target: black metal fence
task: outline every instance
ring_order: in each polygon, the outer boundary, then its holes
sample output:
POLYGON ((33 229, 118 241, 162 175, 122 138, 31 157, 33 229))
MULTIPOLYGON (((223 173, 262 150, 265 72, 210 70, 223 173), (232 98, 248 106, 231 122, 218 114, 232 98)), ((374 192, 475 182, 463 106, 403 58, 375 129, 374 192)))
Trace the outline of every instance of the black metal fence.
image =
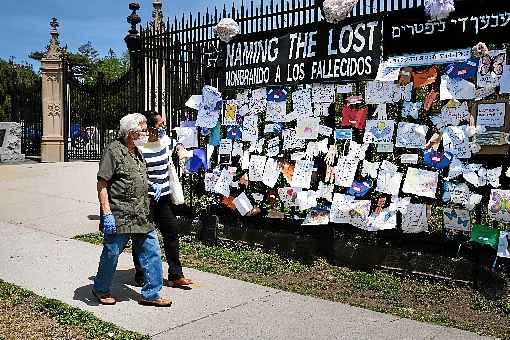
POLYGON ((42 126, 42 82, 40 77, 35 77, 31 79, 28 77, 21 77, 18 73, 17 68, 26 67, 11 63, 11 73, 7 83, 8 84, 7 93, 10 99, 9 104, 10 115, 9 120, 21 124, 23 134, 21 143, 22 153, 28 156, 41 156, 42 126))

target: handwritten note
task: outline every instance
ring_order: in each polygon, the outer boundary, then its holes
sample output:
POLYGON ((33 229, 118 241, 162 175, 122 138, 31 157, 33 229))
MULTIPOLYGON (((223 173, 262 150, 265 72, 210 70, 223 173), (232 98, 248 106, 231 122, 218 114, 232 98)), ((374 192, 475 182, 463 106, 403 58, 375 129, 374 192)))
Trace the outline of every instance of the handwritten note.
POLYGON ((476 125, 480 126, 491 127, 503 127, 505 123, 506 105, 505 101, 498 103, 478 103, 478 110, 477 114, 476 125))
POLYGON ((271 122, 286 122, 287 117, 286 116, 286 102, 284 101, 282 102, 268 102, 267 105, 266 117, 266 121, 271 122))
POLYGON ((297 187, 306 189, 310 187, 311 178, 313 170, 314 165, 314 161, 304 160, 297 160, 295 166, 291 184, 292 187, 297 187))
POLYGON ((245 141, 256 142, 258 139, 258 116, 256 115, 250 115, 244 117, 243 123, 242 136, 242 140, 245 141))
POLYGON ((244 192, 239 195, 239 196, 235 198, 233 202, 236 207, 236 208, 242 216, 244 216, 248 213, 253 210, 253 206, 245 193, 244 192))
POLYGON ((274 188, 279 177, 281 170, 277 160, 276 160, 272 158, 268 158, 266 162, 262 182, 267 186, 271 188, 274 188))
POLYGON ((427 206, 424 204, 409 204, 407 207, 406 212, 402 214, 402 221, 401 225, 403 233, 413 233, 428 232, 427 206))
POLYGON ((282 131, 283 141, 283 150, 300 149, 304 148, 305 146, 305 140, 297 138, 296 131, 295 129, 286 129, 282 131))
POLYGON ((249 168, 249 174, 248 176, 250 181, 255 182, 259 181, 263 181, 263 180, 265 165, 267 157, 265 156, 256 155, 252 155, 250 159, 249 168))
POLYGON ((426 141, 426 137, 428 130, 428 126, 411 123, 401 122, 398 125, 396 142, 395 145, 397 147, 413 149, 421 149, 425 147, 426 141))
POLYGON ((436 197, 437 186, 438 180, 438 173, 433 171, 429 171, 410 167, 407 170, 406 178, 402 187, 402 191, 405 193, 412 194, 425 197, 434 198, 436 197))
POLYGON ((363 142, 367 143, 378 144, 392 144, 393 135, 395 126, 395 122, 392 120, 367 120, 366 125, 363 142))

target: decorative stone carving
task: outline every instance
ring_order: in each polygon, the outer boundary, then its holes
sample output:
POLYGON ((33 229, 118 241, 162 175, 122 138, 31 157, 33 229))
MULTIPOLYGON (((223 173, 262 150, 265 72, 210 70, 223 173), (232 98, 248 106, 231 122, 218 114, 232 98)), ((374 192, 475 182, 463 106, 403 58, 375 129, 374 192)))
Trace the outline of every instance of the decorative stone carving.
POLYGON ((60 116, 61 108, 59 104, 48 104, 48 116, 55 118, 60 116))
POLYGON ((52 22, 51 20, 50 25, 52 27, 51 32, 51 39, 47 54, 45 58, 43 59, 50 60, 59 60, 61 59, 61 55, 59 43, 58 39, 59 35, 57 28, 59 27, 59 24, 56 18, 52 18, 52 22))
POLYGON ((160 31, 165 29, 165 25, 163 19, 162 7, 162 3, 161 0, 154 0, 153 3, 153 9, 152 16, 153 20, 150 24, 152 28, 153 26, 155 31, 160 31))
POLYGON ((0 162, 8 162, 24 160, 25 155, 21 153, 21 147, 22 129, 20 123, 10 122, 0 122, 0 162))

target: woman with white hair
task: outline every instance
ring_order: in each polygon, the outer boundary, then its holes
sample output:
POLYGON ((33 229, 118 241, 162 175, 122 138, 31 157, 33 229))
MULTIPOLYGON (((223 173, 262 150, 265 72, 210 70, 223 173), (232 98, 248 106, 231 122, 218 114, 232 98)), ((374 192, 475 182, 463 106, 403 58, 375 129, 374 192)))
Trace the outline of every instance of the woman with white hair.
POLYGON ((138 302, 143 305, 166 307, 171 306, 171 301, 160 296, 160 291, 163 285, 163 274, 159 242, 150 215, 148 192, 148 182, 145 162, 137 147, 148 142, 146 118, 138 113, 125 115, 120 121, 119 139, 110 144, 106 149, 102 157, 97 175, 97 188, 100 205, 101 217, 100 227, 104 233, 104 241, 97 274, 94 280, 93 293, 101 304, 112 305, 116 303, 115 298, 111 295, 110 290, 113 275, 116 269, 119 256, 130 239, 138 257, 139 262, 143 269, 144 281, 141 291, 142 299, 138 302))

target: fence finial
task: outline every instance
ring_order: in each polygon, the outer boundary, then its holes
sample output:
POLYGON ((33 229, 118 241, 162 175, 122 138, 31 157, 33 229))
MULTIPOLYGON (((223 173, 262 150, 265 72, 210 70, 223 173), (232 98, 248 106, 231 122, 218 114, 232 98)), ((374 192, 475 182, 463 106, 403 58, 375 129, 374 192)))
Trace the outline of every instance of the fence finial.
POLYGON ((135 12, 140 9, 140 5, 134 2, 129 4, 129 9, 133 12, 127 17, 127 21, 131 26, 128 35, 124 38, 128 49, 131 53, 140 49, 140 38, 138 34, 139 33, 136 27, 141 21, 139 15, 135 12))
POLYGON ((162 5, 162 1, 160 0, 154 0, 153 3, 153 9, 152 16, 153 20, 150 24, 152 28, 153 27, 155 31, 160 31, 165 29, 165 25, 163 19, 162 5))
POLYGON ((51 39, 47 54, 45 58, 46 59, 53 60, 60 59, 60 54, 61 56, 58 37, 59 37, 58 29, 59 25, 58 20, 54 17, 53 17, 50 23, 51 29, 50 34, 51 32, 51 39))

